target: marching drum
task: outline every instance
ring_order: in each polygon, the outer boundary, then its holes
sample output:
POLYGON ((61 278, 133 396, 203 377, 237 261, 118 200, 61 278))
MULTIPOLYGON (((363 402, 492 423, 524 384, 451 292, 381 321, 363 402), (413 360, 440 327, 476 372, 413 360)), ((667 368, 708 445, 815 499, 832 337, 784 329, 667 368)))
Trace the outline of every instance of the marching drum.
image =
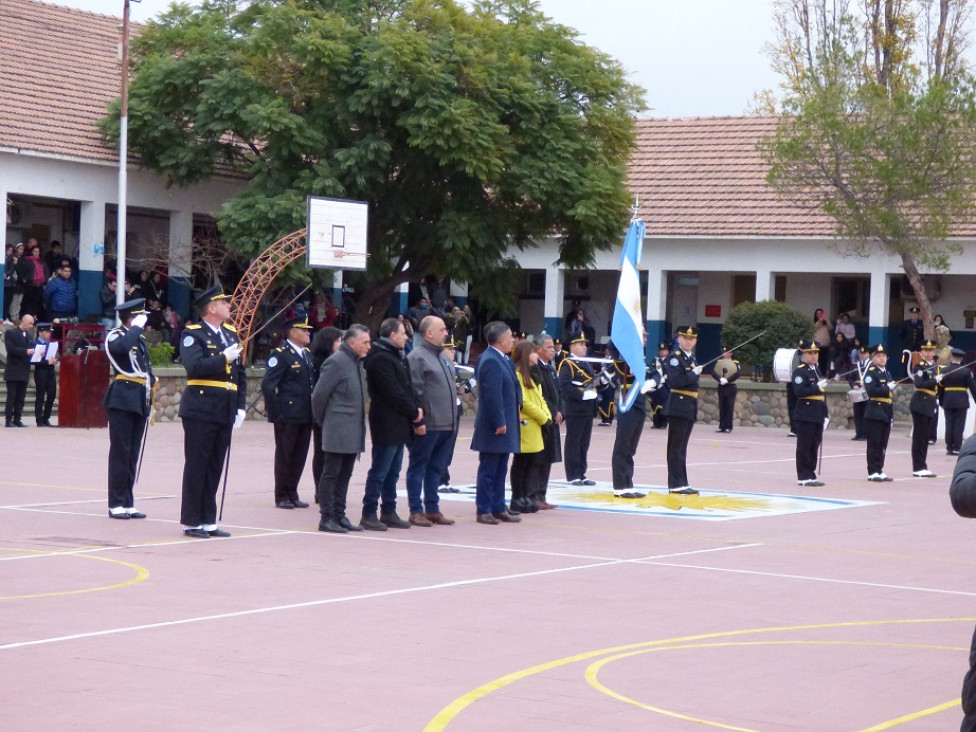
POLYGON ((776 382, 785 383, 791 380, 792 372, 800 364, 800 352, 795 348, 780 348, 775 352, 773 364, 773 374, 776 382))
POLYGON ((848 391, 847 396, 848 401, 852 403, 860 403, 868 400, 869 398, 865 390, 861 389, 852 389, 848 391))

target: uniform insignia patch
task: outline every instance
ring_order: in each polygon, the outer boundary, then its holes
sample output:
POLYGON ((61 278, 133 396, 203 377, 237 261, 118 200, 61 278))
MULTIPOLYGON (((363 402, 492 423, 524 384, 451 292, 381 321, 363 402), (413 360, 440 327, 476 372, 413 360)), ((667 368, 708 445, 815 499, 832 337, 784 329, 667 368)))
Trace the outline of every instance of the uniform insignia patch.
POLYGON ((267 365, 270 369, 271 368, 275 367, 277 365, 278 361, 276 357, 272 357, 268 360, 267 365))
POLYGON ((192 345, 195 339, 191 336, 187 336, 183 338, 182 344, 184 347, 188 347, 192 345))
POLYGON ((873 379, 873 377, 869 376, 867 376, 864 380, 865 383, 871 383, 873 379))
POLYGON ((671 366, 678 366, 679 362, 677 358, 672 358, 669 362, 671 366))
POLYGON ((121 335, 121 333, 113 330, 109 335, 108 338, 109 341, 113 341, 121 335))
POLYGON ((798 384, 798 385, 803 383, 803 379, 801 376, 797 376, 794 380, 795 383, 798 384))

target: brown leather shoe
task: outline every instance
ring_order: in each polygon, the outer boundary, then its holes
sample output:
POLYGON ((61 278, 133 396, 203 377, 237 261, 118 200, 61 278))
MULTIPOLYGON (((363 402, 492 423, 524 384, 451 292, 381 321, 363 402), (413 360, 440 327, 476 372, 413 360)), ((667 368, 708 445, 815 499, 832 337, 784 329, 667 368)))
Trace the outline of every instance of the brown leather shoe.
POLYGON ((424 513, 411 513, 409 517, 409 523, 414 526, 427 527, 433 526, 433 524, 424 513))
POLYGON ((558 508, 558 505, 549 503, 544 500, 540 500, 537 504, 541 510, 549 510, 558 508))
POLYGON ((496 519, 501 522, 520 522, 522 517, 515 515, 508 511, 501 512, 493 513, 492 516, 496 519))
POLYGON ((456 522, 454 520, 446 517, 443 514, 439 513, 427 513, 426 517, 432 524, 439 525, 452 525, 456 522))
POLYGON ((493 516, 495 515, 488 513, 478 513, 476 518, 477 523, 494 525, 500 523, 498 519, 493 516))

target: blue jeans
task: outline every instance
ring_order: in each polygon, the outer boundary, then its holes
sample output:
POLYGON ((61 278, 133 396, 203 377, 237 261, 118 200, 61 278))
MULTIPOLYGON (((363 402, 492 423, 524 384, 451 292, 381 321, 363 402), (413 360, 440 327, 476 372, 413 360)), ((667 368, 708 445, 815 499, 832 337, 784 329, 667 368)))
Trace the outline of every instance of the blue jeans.
POLYGON ((404 444, 381 445, 373 444, 372 449, 372 463, 367 475, 363 500, 363 515, 375 515, 380 500, 382 496, 382 514, 395 513, 397 493, 396 486, 400 473, 404 448, 404 444))
POLYGON ((437 490, 444 471, 452 455, 455 442, 455 433, 449 429, 441 431, 430 431, 422 436, 414 435, 409 452, 410 459, 406 475, 406 482, 410 513, 439 513, 439 502, 437 490))

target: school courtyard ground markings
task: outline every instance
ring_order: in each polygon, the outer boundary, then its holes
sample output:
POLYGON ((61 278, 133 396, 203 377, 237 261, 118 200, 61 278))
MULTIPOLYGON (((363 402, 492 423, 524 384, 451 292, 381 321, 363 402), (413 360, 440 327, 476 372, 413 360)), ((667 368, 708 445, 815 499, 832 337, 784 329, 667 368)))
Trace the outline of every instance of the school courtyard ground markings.
MULTIPOLYGON (((554 465, 549 499, 561 508, 525 516, 519 525, 476 525, 471 494, 478 456, 469 450, 470 420, 464 420, 451 473, 459 494, 441 494, 441 508, 457 525, 341 536, 318 533, 315 509, 281 511, 272 504, 272 426, 252 421, 235 433, 223 525, 231 539, 185 540, 178 523, 183 440, 180 424, 158 424, 150 431, 136 505, 150 517, 143 521, 111 521, 106 515, 107 430, 5 430, 0 505, 0 725, 4 729, 215 729, 536 730, 725 729, 758 730, 952 730, 960 725, 959 691, 976 618, 976 524, 954 516, 946 496, 954 460, 937 444, 929 449, 933 479, 912 478, 908 429, 896 424, 885 466, 894 483, 867 483, 863 446, 844 431, 827 431, 820 488, 796 486, 792 439, 783 431, 739 428, 727 435, 698 424, 689 446, 689 477, 702 496, 674 500, 663 488, 666 432, 646 428, 637 457, 637 481, 649 491, 645 500, 614 498, 609 490, 613 428, 595 428, 588 473, 597 486, 571 487, 554 465)), ((353 472, 348 514, 357 521, 369 450, 353 472)), ((307 500, 313 493, 310 465, 300 491, 307 500)))

